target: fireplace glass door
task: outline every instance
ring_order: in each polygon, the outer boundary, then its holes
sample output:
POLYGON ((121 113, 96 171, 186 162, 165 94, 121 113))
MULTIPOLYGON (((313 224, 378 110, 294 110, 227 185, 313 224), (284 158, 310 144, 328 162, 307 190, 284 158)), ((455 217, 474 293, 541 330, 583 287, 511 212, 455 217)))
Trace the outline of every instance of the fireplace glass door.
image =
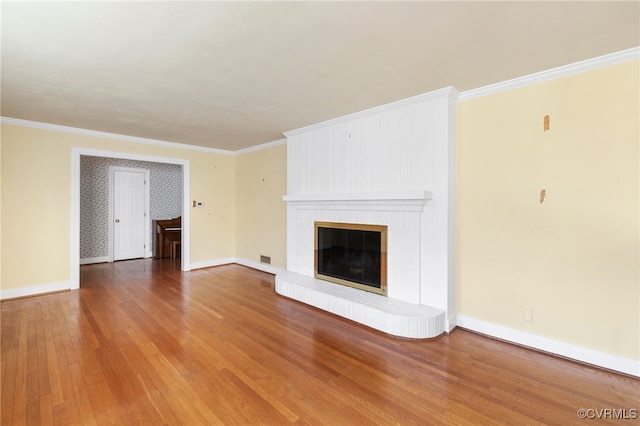
POLYGON ((315 276, 318 278, 376 293, 386 295, 386 263, 387 227, 380 225, 333 223, 324 222, 315 222, 315 276))

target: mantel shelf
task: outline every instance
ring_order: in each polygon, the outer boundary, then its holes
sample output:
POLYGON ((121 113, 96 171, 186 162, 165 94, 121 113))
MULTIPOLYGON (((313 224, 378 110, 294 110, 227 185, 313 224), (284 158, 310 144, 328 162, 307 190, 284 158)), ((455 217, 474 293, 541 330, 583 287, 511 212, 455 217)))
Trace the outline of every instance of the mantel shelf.
POLYGON ((284 195, 283 200, 287 202, 316 202, 357 201, 385 201, 389 202, 400 201, 404 202, 409 201, 424 201, 429 200, 433 197, 430 191, 399 191, 397 192, 377 192, 355 193, 330 193, 314 194, 284 195))

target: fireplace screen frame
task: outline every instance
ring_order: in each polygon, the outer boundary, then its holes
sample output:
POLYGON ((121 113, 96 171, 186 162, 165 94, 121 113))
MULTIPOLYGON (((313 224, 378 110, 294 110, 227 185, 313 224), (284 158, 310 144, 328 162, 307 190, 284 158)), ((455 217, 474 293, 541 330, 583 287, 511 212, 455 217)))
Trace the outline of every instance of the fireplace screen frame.
POLYGON ((314 224, 314 275, 316 278, 374 293, 387 296, 387 239, 388 227, 384 225, 364 224, 315 221, 314 224), (380 233, 380 287, 376 287, 328 275, 323 274, 318 271, 318 260, 319 228, 330 228, 346 230, 371 231, 380 233))

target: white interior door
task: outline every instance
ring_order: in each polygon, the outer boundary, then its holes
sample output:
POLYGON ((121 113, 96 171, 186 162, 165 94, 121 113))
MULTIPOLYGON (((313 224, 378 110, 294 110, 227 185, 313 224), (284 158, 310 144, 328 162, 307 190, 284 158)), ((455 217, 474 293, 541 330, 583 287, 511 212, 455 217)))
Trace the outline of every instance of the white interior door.
POLYGON ((147 226, 146 198, 147 190, 146 171, 137 169, 121 169, 113 168, 112 173, 112 201, 113 261, 145 257, 147 226))

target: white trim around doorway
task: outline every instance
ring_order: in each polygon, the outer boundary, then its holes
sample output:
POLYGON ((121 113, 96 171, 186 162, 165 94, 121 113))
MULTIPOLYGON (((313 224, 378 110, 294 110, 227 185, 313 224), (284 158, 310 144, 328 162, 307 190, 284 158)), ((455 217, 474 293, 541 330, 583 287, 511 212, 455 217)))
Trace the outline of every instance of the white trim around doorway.
POLYGON ((144 155, 110 151, 81 148, 74 147, 71 151, 71 231, 70 258, 70 290, 79 289, 80 285, 80 276, 79 272, 80 266, 80 156, 90 156, 154 162, 182 165, 183 169, 183 190, 181 264, 181 271, 191 271, 190 256, 190 210, 189 206, 190 182, 190 161, 185 159, 144 155))

